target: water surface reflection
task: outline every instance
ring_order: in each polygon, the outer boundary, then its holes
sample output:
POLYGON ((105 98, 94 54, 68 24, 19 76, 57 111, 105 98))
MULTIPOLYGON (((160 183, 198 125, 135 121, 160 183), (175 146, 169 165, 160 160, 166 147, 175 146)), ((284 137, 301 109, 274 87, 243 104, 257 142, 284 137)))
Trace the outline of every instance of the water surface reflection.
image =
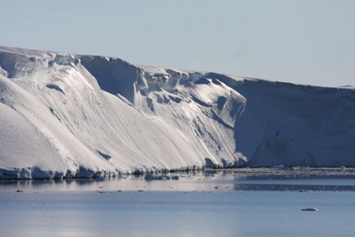
MULTIPOLYGON (((340 175, 338 170, 332 173, 328 171, 314 175, 303 172, 288 172, 282 171, 280 175, 279 170, 267 169, 259 171, 239 170, 225 170, 219 171, 213 170, 205 172, 194 172, 184 173, 164 174, 163 177, 177 177, 177 179, 147 180, 144 175, 132 175, 103 179, 81 179, 59 180, 31 180, 9 181, 0 181, 0 192, 12 192, 16 191, 23 192, 38 192, 59 191, 78 192, 87 191, 104 193, 107 192, 137 191, 135 192, 154 191, 172 191, 195 192, 216 192, 247 191, 298 191, 302 192, 309 191, 355 191, 355 174, 340 175)), ((160 175, 155 174, 155 178, 160 175)))

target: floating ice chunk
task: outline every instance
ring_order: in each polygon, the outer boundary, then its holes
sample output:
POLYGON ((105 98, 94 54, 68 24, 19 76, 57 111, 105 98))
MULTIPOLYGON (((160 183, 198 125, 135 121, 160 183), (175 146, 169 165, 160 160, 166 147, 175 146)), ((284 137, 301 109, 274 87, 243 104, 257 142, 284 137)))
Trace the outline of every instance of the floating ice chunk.
POLYGON ((318 209, 316 208, 305 208, 301 209, 301 211, 318 211, 318 209))
POLYGON ((171 176, 171 177, 167 175, 154 175, 151 173, 146 173, 144 177, 144 178, 146 181, 161 180, 177 180, 180 178, 177 176, 171 176))

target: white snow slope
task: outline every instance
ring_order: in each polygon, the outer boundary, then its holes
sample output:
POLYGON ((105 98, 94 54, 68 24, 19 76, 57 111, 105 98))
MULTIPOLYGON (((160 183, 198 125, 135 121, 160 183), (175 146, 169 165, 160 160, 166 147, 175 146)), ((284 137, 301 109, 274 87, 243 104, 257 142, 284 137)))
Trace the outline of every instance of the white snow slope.
POLYGON ((235 77, 212 73, 202 73, 132 65, 117 58, 63 54, 5 47, 0 47, 0 179, 22 179, 76 177, 97 177, 103 175, 161 170, 201 169, 206 166, 236 167, 241 166, 257 167, 262 166, 355 166, 355 90, 350 88, 323 88, 235 77))

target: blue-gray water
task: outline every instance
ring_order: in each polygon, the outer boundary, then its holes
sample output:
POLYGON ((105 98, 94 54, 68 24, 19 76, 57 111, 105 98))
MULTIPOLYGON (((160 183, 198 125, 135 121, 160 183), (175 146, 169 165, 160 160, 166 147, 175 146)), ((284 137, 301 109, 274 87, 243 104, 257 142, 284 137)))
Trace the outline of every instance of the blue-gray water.
POLYGON ((114 180, 101 182, 93 181, 76 182, 72 183, 44 181, 15 183, 7 182, 0 183, 0 224, 1 236, 170 236, 298 236, 355 236, 355 192, 349 190, 355 183, 354 179, 325 178, 281 179, 231 179, 227 177, 218 179, 181 179, 177 181, 157 181, 147 182, 141 179, 114 180), (318 212, 305 212, 300 209, 309 207, 318 208, 318 212), (17 188, 24 192, 16 192, 17 188), (329 189, 323 187, 334 187, 329 189))

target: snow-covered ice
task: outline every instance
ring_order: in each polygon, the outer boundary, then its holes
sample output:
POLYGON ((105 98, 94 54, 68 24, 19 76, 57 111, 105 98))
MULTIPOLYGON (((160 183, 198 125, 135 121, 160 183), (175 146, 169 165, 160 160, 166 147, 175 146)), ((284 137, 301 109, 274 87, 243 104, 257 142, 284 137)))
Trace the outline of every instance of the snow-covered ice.
POLYGON ((117 58, 83 55, 74 55, 4 47, 0 47, 0 179, 17 179, 114 176, 120 173, 149 172, 160 170, 186 170, 201 169, 207 166, 226 167, 323 166, 355 166, 355 91, 353 87, 326 88, 267 81, 205 72, 197 72, 133 65, 117 58))

